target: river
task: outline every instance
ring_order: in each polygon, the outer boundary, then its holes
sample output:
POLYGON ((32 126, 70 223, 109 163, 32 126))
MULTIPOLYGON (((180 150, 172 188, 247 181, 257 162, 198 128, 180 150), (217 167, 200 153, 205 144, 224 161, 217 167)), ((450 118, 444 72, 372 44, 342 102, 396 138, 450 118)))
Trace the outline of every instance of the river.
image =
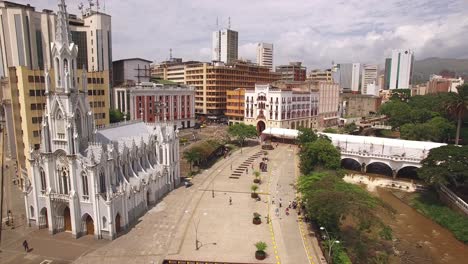
POLYGON ((399 252, 401 256, 392 258, 391 263, 423 263, 446 264, 455 264, 468 263, 468 246, 457 240, 452 233, 431 220, 422 215, 398 198, 391 192, 397 192, 400 197, 409 194, 399 191, 386 189, 378 187, 371 193, 378 196, 385 202, 395 209, 395 219, 387 218, 382 219, 386 224, 390 225, 394 232, 394 236, 397 240, 393 243, 395 247, 399 252))

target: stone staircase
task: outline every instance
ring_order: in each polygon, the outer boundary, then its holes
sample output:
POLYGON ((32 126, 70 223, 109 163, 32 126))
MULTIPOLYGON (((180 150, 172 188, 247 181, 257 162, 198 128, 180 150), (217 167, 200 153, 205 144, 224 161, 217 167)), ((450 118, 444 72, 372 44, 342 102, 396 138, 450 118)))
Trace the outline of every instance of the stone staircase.
POLYGON ((235 169, 234 170, 229 178, 234 179, 239 179, 246 170, 251 167, 251 165, 255 160, 263 154, 263 151, 260 151, 256 153, 248 158, 244 161, 235 169))

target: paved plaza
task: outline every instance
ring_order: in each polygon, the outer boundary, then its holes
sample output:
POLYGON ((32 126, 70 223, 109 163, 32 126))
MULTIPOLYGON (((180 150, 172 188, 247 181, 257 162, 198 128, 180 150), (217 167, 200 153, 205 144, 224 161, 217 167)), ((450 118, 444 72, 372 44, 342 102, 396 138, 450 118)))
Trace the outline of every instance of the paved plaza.
POLYGON ((0 263, 39 263, 46 259, 56 263, 69 263, 73 261, 80 263, 161 263, 165 259, 217 261, 248 263, 320 263, 317 257, 321 254, 314 237, 310 236, 306 225, 299 220, 295 210, 291 210, 289 216, 285 215, 285 209, 296 194, 293 185, 298 174, 295 147, 281 144, 274 150, 268 151, 269 170, 261 175, 262 182, 258 191, 262 200, 257 201, 250 196, 250 187, 253 183, 252 166, 257 170, 263 155, 251 160, 248 174, 244 172, 238 179, 230 178, 232 172, 248 159, 261 151, 259 146, 243 148, 242 154, 239 149, 226 159, 222 159, 193 179, 194 185, 188 188, 181 187, 171 192, 139 219, 138 223, 114 241, 96 240, 89 236, 74 240, 69 233, 62 233, 52 236, 45 230, 37 230, 25 227, 10 231, 8 243, 3 244, 0 263), (255 249, 254 244, 259 241, 267 242, 267 258, 261 262, 254 258, 255 249), (21 243, 23 238, 27 238, 33 250, 27 254, 22 250, 21 243), (262 224, 254 225, 252 221, 254 211, 262 214, 262 224), (282 205, 278 216, 274 215, 279 203, 281 197, 282 205), (197 250, 195 240, 199 241, 197 250), (267 224, 267 215, 271 220, 267 224), (228 204, 231 197, 232 205, 228 204))

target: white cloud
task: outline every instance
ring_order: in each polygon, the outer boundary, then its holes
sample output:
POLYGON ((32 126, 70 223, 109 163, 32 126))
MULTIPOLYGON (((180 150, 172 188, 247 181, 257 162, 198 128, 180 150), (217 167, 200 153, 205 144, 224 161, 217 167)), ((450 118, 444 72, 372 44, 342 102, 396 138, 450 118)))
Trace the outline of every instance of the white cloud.
MULTIPOLYGON (((139 56, 151 59, 162 60, 167 58, 171 47, 175 57, 182 57, 186 60, 210 60, 211 33, 215 28, 216 17, 219 17, 220 25, 227 26, 227 18, 231 16, 232 28, 239 32, 239 57, 255 60, 255 43, 263 41, 274 44, 275 65, 295 61, 303 61, 310 69, 329 67, 332 60, 339 62, 383 63, 393 48, 409 48, 414 50, 417 59, 435 56, 444 57, 468 57, 466 46, 468 42, 468 18, 466 14, 468 3, 463 0, 414 0, 410 1, 390 0, 287 0, 241 0, 231 1, 209 0, 124 0, 114 1, 106 0, 106 10, 113 18, 114 59, 139 56)), ((35 0, 34 4, 38 10, 45 8, 56 10, 56 0, 35 0)), ((78 0, 66 0, 73 13, 77 11, 78 0)), ((29 0, 17 0, 25 4, 29 0)))

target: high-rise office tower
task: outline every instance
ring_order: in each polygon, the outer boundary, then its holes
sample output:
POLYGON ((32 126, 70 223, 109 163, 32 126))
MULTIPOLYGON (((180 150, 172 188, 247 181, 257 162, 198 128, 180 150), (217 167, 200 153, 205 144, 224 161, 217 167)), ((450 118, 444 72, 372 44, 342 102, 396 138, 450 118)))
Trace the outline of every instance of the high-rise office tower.
POLYGON ((367 94, 367 89, 368 85, 374 83, 376 86, 378 83, 378 65, 370 64, 364 64, 362 68, 362 78, 361 93, 363 94, 367 94))
POLYGON ((352 66, 351 86, 351 92, 356 93, 359 91, 360 87, 361 64, 359 63, 353 63, 352 66))
POLYGON ((258 43, 257 48, 257 64, 261 66, 266 66, 270 68, 270 70, 273 70, 273 44, 265 43, 258 43))
MULTIPOLYGON (((4 1, 0 1, 0 31, 2 35, 0 39, 0 76, 4 77, 8 76, 8 67, 12 67, 23 66, 30 70, 44 70, 44 66, 53 67, 51 60, 51 52, 50 43, 54 42, 57 16, 53 11, 45 9, 41 11, 36 10, 33 6, 4 1)), ((110 16, 90 7, 84 10, 81 18, 71 14, 67 14, 68 21, 72 39, 79 48, 77 60, 77 68, 81 70, 83 66, 90 71, 109 71, 109 75, 112 75, 112 57, 111 16, 110 16)))
POLYGON ((238 59, 238 32, 230 29, 224 29, 213 32, 212 39, 212 61, 218 61, 226 63, 230 63, 238 59))
POLYGON ((342 92, 353 92, 358 93, 360 85, 361 63, 340 63, 333 66, 332 75, 334 82, 339 84, 342 92))
POLYGON ((384 79, 382 84, 380 84, 383 90, 388 90, 390 86, 390 81, 391 69, 392 59, 390 58, 386 58, 385 62, 384 79))
POLYGON ((411 85, 413 70, 414 55, 412 51, 408 49, 404 50, 393 50, 392 53, 390 77, 389 89, 410 89, 411 85))

